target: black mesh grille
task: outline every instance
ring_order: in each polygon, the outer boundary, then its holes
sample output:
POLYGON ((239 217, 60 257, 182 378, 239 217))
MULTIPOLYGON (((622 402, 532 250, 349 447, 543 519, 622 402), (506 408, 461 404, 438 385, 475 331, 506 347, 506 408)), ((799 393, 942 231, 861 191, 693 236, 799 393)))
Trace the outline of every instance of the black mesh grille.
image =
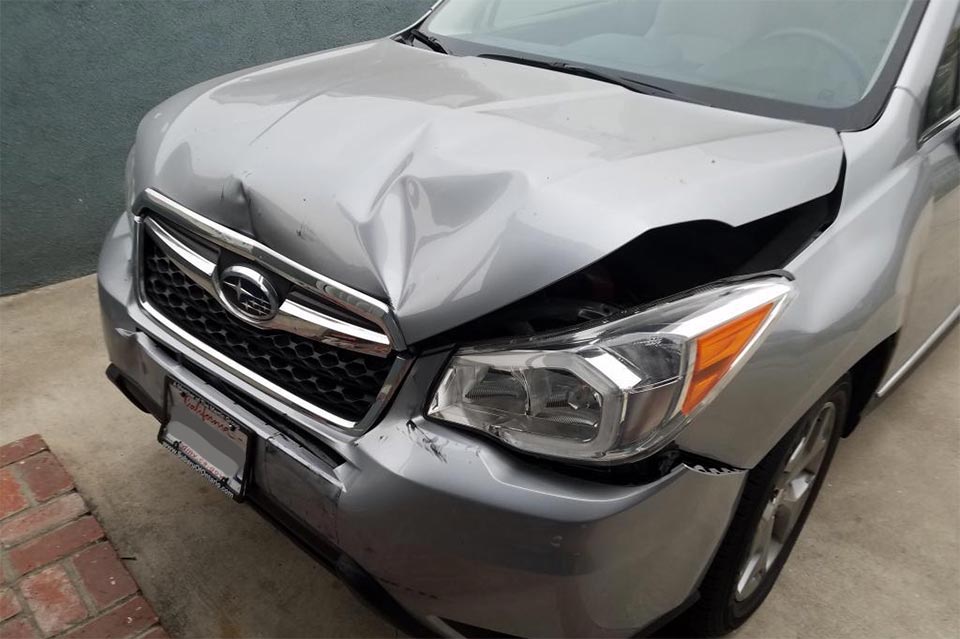
POLYGON ((382 387, 393 362, 393 357, 382 358, 329 346, 295 335, 280 331, 256 329, 230 316, 215 298, 184 275, 177 266, 146 234, 144 238, 143 271, 144 291, 150 302, 168 318, 195 337, 233 360, 299 397, 342 418, 357 421, 367 412, 382 387))

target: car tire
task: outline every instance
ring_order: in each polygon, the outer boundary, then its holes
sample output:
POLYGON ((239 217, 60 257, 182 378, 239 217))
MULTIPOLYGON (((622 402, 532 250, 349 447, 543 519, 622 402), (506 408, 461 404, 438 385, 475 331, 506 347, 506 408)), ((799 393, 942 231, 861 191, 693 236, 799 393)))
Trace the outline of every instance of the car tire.
POLYGON ((723 541, 700 586, 698 600, 665 630, 667 635, 713 637, 725 635, 742 625, 762 603, 772 588, 796 541, 822 485, 843 430, 850 401, 851 385, 846 376, 819 399, 798 423, 747 476, 742 496, 723 541), (819 455, 815 473, 810 477, 810 470, 819 455), (760 550, 766 536, 766 552, 760 550))

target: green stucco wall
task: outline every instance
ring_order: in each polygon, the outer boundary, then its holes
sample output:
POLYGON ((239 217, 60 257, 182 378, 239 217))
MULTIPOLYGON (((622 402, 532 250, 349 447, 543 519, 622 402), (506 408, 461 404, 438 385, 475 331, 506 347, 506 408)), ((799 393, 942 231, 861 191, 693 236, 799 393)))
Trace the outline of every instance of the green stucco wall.
POLYGON ((139 1, 93 0, 58 2, 47 0, 1 0, 0 5, 0 292, 7 294, 95 271, 100 242, 122 206, 123 165, 139 119, 149 108, 175 92, 210 77, 260 63, 386 35, 410 23, 430 6, 430 0, 223 0, 139 1))

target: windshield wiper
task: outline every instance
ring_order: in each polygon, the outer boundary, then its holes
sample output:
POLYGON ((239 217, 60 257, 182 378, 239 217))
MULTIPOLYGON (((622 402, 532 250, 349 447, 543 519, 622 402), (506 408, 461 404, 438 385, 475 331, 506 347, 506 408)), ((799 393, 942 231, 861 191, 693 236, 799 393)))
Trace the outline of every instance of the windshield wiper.
POLYGON ((601 81, 618 85, 632 91, 650 95, 666 96, 683 101, 706 105, 706 103, 686 96, 682 96, 671 90, 657 85, 610 73, 599 71, 592 68, 574 65, 563 61, 548 61, 505 54, 481 54, 477 57, 499 60, 558 71, 564 73, 601 81))
POLYGON ((412 27, 405 32, 407 34, 410 40, 416 40, 426 45, 431 49, 436 52, 445 54, 448 53, 438 39, 423 32, 416 27, 412 27))

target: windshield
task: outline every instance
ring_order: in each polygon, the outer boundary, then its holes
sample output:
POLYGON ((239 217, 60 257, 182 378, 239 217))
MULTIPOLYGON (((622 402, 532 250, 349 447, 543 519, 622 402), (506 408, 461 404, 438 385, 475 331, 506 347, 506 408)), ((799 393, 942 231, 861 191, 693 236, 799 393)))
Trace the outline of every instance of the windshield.
POLYGON ((560 61, 601 72, 610 77, 647 83, 677 97, 738 110, 829 125, 839 129, 866 128, 876 119, 894 82, 925 5, 911 0, 445 0, 421 27, 453 54, 515 56, 531 61, 560 61))

